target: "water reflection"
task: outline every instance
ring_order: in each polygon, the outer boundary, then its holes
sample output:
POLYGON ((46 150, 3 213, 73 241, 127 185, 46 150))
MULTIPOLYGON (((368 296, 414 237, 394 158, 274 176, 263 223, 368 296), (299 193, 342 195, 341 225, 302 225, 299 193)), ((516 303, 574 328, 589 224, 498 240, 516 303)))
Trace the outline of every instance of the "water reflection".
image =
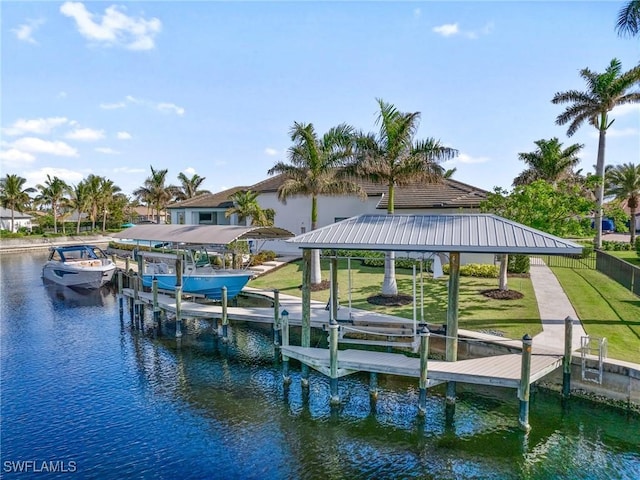
POLYGON ((83 307, 97 307, 104 306, 107 298, 113 295, 112 291, 107 286, 97 289, 78 289, 61 285, 42 278, 43 285, 51 301, 52 305, 57 305, 64 304, 64 307, 70 308, 83 307))

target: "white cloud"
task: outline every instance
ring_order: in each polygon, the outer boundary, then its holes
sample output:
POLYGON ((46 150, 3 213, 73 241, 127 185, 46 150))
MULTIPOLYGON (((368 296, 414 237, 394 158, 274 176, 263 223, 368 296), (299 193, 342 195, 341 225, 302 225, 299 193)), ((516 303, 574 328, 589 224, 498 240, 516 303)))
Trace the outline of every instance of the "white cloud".
POLYGON ((626 104, 615 107, 611 112, 612 116, 622 116, 627 115, 633 113, 640 114, 640 104, 626 104))
POLYGON ((278 153, 279 152, 275 149, 270 147, 266 147, 268 148, 265 148, 264 153, 269 156, 276 156, 278 153))
POLYGON ((156 106, 157 109, 162 112, 171 112, 175 113, 180 116, 181 116, 185 113, 185 109, 176 105, 172 103, 158 103, 156 106))
POLYGON ((138 168, 122 167, 118 167, 114 169, 113 170, 114 173, 128 173, 126 174, 133 173, 145 173, 147 170, 143 168, 138 168))
POLYGON ((459 31, 457 22, 453 24, 444 24, 440 26, 433 27, 433 32, 437 33, 445 37, 451 36, 457 34, 459 31))
POLYGON ((413 16, 416 18, 420 18, 422 13, 420 8, 417 8, 413 10, 413 16))
POLYGON ((7 150, 0 151, 0 160, 2 160, 4 165, 19 166, 23 166, 24 163, 31 163, 35 160, 35 156, 29 153, 19 150, 15 148, 11 148, 7 150))
POLYGON ((127 107, 125 102, 118 102, 116 103, 102 103, 99 105, 101 109, 110 110, 123 108, 127 107))
POLYGON ((104 130, 96 130, 89 128, 76 128, 75 130, 68 132, 65 136, 65 138, 73 140, 86 141, 94 141, 102 139, 105 137, 104 130))
POLYGON ((464 153, 460 153, 455 159, 451 161, 452 163, 473 164, 484 163, 489 161, 489 157, 473 157, 469 155, 464 153))
POLYGON ((156 18, 146 19, 142 17, 133 17, 125 15, 126 7, 113 5, 106 8, 104 15, 94 14, 88 11, 83 3, 77 2, 66 2, 59 8, 62 14, 75 20, 79 33, 93 43, 109 46, 121 46, 130 50, 149 50, 155 48, 154 37, 161 31, 162 25, 160 20, 156 18))
POLYGON ((120 152, 108 147, 98 147, 94 149, 96 152, 111 155, 118 155, 121 153, 120 152))
POLYGON ((52 178, 56 176, 69 184, 76 184, 84 179, 85 173, 63 168, 45 167, 37 170, 27 172, 22 176, 27 179, 27 184, 30 185, 44 184, 47 179, 47 174, 52 178))
POLYGON ((13 142, 10 146, 21 151, 32 153, 40 153, 58 156, 77 157, 78 153, 76 149, 61 141, 48 141, 33 137, 24 137, 13 142))
POLYGON ((189 167, 185 169, 184 168, 183 173, 184 173, 189 176, 192 176, 196 174, 197 173, 195 169, 193 167, 189 167))
POLYGON ((131 134, 125 131, 120 131, 122 132, 117 132, 117 138, 121 140, 128 140, 132 138, 131 134))
POLYGON ((41 118, 28 120, 26 119, 19 119, 11 126, 3 129, 3 134, 10 136, 16 136, 29 133, 34 134, 48 134, 56 127, 67 123, 68 119, 64 117, 51 117, 49 118, 41 118))
POLYGON ((442 36, 447 37, 458 35, 464 36, 469 39, 476 39, 481 36, 490 34, 492 32, 494 25, 490 22, 481 28, 476 30, 461 30, 458 25, 458 23, 448 24, 444 24, 439 26, 433 27, 432 31, 442 36))
POLYGON ((20 25, 16 28, 11 30, 16 36, 19 40, 36 45, 39 43, 32 36, 45 21, 42 19, 38 19, 36 20, 27 20, 28 23, 20 25))

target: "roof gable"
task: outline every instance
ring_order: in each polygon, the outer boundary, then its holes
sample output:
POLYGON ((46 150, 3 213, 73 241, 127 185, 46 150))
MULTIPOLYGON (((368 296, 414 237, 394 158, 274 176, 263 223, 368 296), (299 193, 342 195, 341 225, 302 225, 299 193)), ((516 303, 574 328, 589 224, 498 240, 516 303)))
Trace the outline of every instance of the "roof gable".
POLYGON ((228 208, 233 207, 233 201, 229 198, 239 191, 245 191, 251 189, 251 187, 239 186, 240 187, 235 187, 215 193, 202 194, 192 198, 168 206, 167 209, 196 208, 228 208))

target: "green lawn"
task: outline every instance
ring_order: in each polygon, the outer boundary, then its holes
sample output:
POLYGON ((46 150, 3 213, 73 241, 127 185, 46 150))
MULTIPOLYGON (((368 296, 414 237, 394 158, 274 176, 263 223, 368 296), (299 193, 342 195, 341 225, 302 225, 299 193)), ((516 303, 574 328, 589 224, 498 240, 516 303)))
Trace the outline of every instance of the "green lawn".
MULTIPOLYGON (((520 339, 526 333, 534 335, 542 331, 536 300, 530 280, 526 278, 510 278, 509 287, 524 294, 524 298, 520 300, 496 300, 483 296, 480 291, 497 288, 497 279, 488 279, 461 277, 459 305, 459 327, 463 329, 498 332, 509 338, 520 339)), ((413 308, 412 304, 402 307, 388 307, 372 305, 365 301, 368 297, 379 293, 383 278, 382 269, 362 266, 359 261, 352 260, 351 301, 354 308, 370 310, 406 318, 413 318, 413 308)), ((438 324, 446 324, 446 312, 448 276, 435 280, 425 274, 424 285, 424 320, 429 323, 438 324)), ((282 293, 299 296, 302 277, 300 262, 295 262, 250 282, 250 287, 268 289, 279 289, 282 293)), ((348 273, 346 260, 339 260, 338 282, 340 287, 340 303, 343 308, 348 305, 348 273)), ((412 271, 398 268, 396 277, 399 293, 412 295, 412 271)), ((312 292, 312 299, 327 302, 329 295, 329 290, 312 292)), ((322 261, 323 279, 328 279, 328 262, 322 261)), ((418 300, 418 320, 421 320, 420 300, 418 300)), ((420 298, 420 284, 418 280, 417 297, 420 298)))
POLYGON ((640 258, 634 249, 633 251, 606 251, 606 253, 626 261, 636 266, 640 266, 640 258))
MULTIPOLYGON (((552 267, 553 271, 562 285, 577 313, 586 331, 590 336, 607 338, 609 357, 640 363, 640 299, 628 290, 599 272, 588 269, 575 269, 552 267)), ((619 253, 636 253, 634 252, 615 252, 619 253)))

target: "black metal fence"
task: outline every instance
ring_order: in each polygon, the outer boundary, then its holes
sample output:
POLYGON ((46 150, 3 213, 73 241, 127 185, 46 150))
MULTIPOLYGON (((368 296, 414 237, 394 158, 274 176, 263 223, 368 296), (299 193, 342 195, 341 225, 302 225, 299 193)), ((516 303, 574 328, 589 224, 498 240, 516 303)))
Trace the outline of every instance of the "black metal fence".
POLYGON ((596 269, 630 290, 635 294, 640 296, 640 268, 637 267, 625 261, 601 251, 596 251, 596 269))
POLYGON ((561 256, 549 255, 544 255, 540 257, 548 267, 558 267, 576 269, 596 269, 596 257, 595 252, 591 252, 588 256, 584 257, 580 255, 561 256))

